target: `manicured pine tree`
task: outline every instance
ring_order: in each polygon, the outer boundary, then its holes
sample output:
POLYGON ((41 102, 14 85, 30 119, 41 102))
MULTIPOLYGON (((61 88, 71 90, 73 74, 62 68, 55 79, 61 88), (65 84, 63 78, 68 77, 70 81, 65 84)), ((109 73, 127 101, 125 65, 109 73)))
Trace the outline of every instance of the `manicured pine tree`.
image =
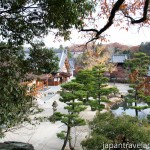
POLYGON ((145 146, 149 144, 150 138, 150 129, 147 121, 143 119, 144 120, 140 120, 136 117, 133 117, 125 115, 121 116, 116 116, 113 114, 109 112, 105 113, 101 113, 97 114, 95 118, 90 123, 89 121, 89 126, 91 131, 89 136, 85 140, 81 142, 82 148, 85 150, 109 150, 107 149, 116 150, 124 150, 128 148, 123 148, 122 145, 128 145, 129 150, 130 149, 135 150, 143 149, 142 144, 139 145, 138 143, 143 143, 145 146), (138 147, 134 148, 132 144, 136 144, 137 142, 138 147), (113 147, 110 146, 114 145, 113 146, 113 147))
POLYGON ((62 91, 60 101, 65 103, 67 106, 63 107, 69 112, 66 114, 65 114, 58 112, 55 113, 55 118, 58 122, 58 120, 65 124, 67 127, 67 131, 62 131, 61 133, 57 134, 58 137, 64 140, 64 143, 61 150, 64 150, 68 142, 69 142, 69 146, 71 150, 74 150, 74 148, 71 143, 71 129, 76 126, 86 125, 85 124, 85 120, 80 117, 79 114, 82 111, 86 109, 82 102, 82 98, 86 96, 86 94, 83 90, 82 92, 83 86, 84 85, 77 83, 73 82, 69 82, 67 83, 62 85, 62 91))
POLYGON ((96 110, 100 111, 104 108, 104 104, 101 103, 104 102, 109 102, 108 98, 106 97, 110 94, 114 92, 113 88, 108 88, 107 85, 109 79, 108 78, 104 76, 105 68, 105 66, 101 65, 97 66, 95 66, 92 70, 93 77, 94 77, 93 81, 93 85, 92 85, 93 87, 92 96, 94 99, 95 100, 91 100, 91 108, 96 110))
POLYGON ((128 91, 129 93, 125 98, 128 103, 129 101, 132 105, 133 101, 135 104, 134 106, 129 106, 134 109, 135 109, 135 113, 137 117, 138 115, 138 110, 144 109, 149 107, 147 106, 137 106, 138 102, 143 101, 148 101, 148 96, 145 95, 144 86, 144 82, 146 78, 148 71, 148 67, 150 64, 150 57, 144 53, 140 52, 136 53, 135 53, 132 59, 126 61, 125 65, 128 70, 130 74, 129 76, 130 78, 130 88, 132 88, 128 91))
POLYGON ((83 90, 86 91, 87 94, 85 99, 84 102, 86 104, 88 104, 89 100, 89 97, 93 95, 91 94, 93 90, 93 87, 94 77, 92 73, 92 70, 82 70, 80 71, 79 71, 76 77, 75 82, 79 83, 84 85, 83 90))

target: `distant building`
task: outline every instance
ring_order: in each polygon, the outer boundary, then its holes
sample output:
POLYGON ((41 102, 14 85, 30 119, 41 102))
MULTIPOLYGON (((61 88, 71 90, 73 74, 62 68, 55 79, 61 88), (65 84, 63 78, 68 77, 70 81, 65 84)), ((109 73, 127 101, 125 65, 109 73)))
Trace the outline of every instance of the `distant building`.
POLYGON ((112 79, 118 82, 126 82, 128 78, 126 73, 126 69, 125 71, 123 64, 124 66, 125 61, 128 59, 128 55, 124 54, 119 54, 117 55, 112 55, 112 56, 109 62, 114 64, 116 65, 116 69, 112 72, 110 74, 110 80, 112 79))
MULTIPOLYGON (((67 50, 53 50, 57 56, 59 60, 58 66, 59 68, 57 72, 54 72, 50 74, 45 74, 37 76, 38 75, 31 74, 27 77, 30 78, 31 76, 32 80, 35 79, 37 80, 38 79, 42 80, 46 86, 49 85, 58 85, 62 83, 67 81, 72 75, 73 77, 74 65, 74 59, 69 59, 68 56, 67 50)), ((29 58, 29 49, 27 48, 25 48, 25 59, 29 58)))
POLYGON ((149 65, 148 75, 150 78, 150 67, 149 65))
POLYGON ((111 59, 110 60, 111 63, 117 64, 117 66, 124 66, 122 65, 126 62, 124 61, 128 59, 128 55, 124 54, 119 54, 121 55, 112 55, 111 59))

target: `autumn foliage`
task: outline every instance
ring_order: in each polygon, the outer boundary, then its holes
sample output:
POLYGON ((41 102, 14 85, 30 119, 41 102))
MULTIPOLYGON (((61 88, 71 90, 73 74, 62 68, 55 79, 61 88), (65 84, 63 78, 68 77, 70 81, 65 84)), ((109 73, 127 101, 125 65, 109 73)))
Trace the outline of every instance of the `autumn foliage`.
POLYGON ((85 27, 80 30, 87 33, 90 33, 91 36, 88 42, 87 43, 98 39, 102 41, 107 41, 107 37, 106 39, 107 34, 105 34, 105 31, 113 25, 113 26, 118 27, 121 29, 126 29, 124 30, 128 31, 128 29, 131 25, 138 24, 139 28, 140 28, 143 26, 148 26, 150 25, 150 21, 149 16, 150 15, 149 10, 150 6, 149 5, 149 0, 131 0, 133 1, 127 0, 94 0, 95 5, 98 6, 94 9, 97 10, 93 13, 91 13, 90 17, 86 18, 89 20, 85 23, 85 27))

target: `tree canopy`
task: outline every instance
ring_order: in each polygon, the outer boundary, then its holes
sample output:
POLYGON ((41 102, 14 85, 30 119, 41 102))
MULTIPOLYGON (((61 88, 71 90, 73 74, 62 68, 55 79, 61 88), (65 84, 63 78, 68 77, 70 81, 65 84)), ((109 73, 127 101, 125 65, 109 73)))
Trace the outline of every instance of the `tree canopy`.
MULTIPOLYGON (((32 96, 27 94, 27 87, 21 84, 22 79, 24 79, 24 75, 25 71, 22 67, 23 63, 22 64, 23 55, 23 51, 21 47, 20 46, 16 47, 17 46, 12 47, 11 45, 3 43, 0 43, 0 130, 3 129, 3 132, 9 128, 14 126, 25 121, 31 121, 28 117, 29 114, 34 111, 35 108, 34 99, 32 96)), ((0 134, 0 139, 2 135, 3 134, 0 134)))
POLYGON ((52 29, 58 29, 56 33, 56 35, 60 35, 67 39, 70 33, 69 29, 74 27, 77 28, 81 28, 83 24, 83 22, 82 18, 83 18, 89 14, 87 13, 91 10, 92 6, 91 3, 87 0, 74 1, 70 0, 66 1, 67 0, 50 0, 52 1, 46 0, 4 0, 6 1, 1 0, 0 3, 0 33, 3 39, 20 45, 23 44, 24 41, 31 42, 35 36, 40 37, 44 35, 48 34, 48 32, 52 32, 52 29))
MULTIPOLYGON (((150 130, 148 127, 147 129, 148 123, 144 120, 138 120, 138 118, 125 115, 121 116, 116 116, 110 113, 99 113, 94 119, 94 120, 89 123, 91 131, 91 133, 89 137, 85 140, 82 142, 82 146, 83 146, 85 150, 98 150, 103 149, 107 150, 110 149, 109 144, 114 146, 110 148, 113 150, 118 149, 124 149, 121 145, 129 144, 127 145, 131 147, 128 147, 130 149, 138 150, 140 148, 136 147, 134 149, 133 144, 148 144, 150 140, 150 135, 149 137, 150 131, 150 130)), ((141 146, 143 145, 138 145, 141 146)))
POLYGON ((140 1, 135 0, 131 1, 127 0, 72 0, 65 1, 67 0, 50 0, 52 1, 46 0, 4 0, 6 1, 0 0, 0 33, 3 39, 14 43, 23 44, 24 41, 31 42, 35 36, 40 37, 49 33, 49 32, 54 33, 53 29, 57 29, 55 33, 56 36, 62 36, 66 39, 68 39, 71 32, 70 29, 75 28, 79 29, 80 31, 93 33, 90 41, 98 39, 105 40, 103 34, 107 29, 113 25, 118 26, 127 30, 131 24, 140 24, 140 26, 149 25, 150 21, 149 20, 149 0, 138 0, 140 1), (99 24, 96 23, 98 19, 107 19, 106 23, 100 27, 99 24))
POLYGON ((142 42, 139 48, 139 51, 145 53, 150 56, 150 42, 146 42, 144 43, 142 42))
POLYGON ((32 44, 32 48, 30 48, 29 56, 30 56, 27 60, 27 61, 29 64, 29 69, 32 73, 37 74, 57 72, 58 68, 58 57, 57 57, 52 49, 49 49, 45 47, 44 46, 42 43, 36 43, 38 44, 34 43, 36 44, 32 44))

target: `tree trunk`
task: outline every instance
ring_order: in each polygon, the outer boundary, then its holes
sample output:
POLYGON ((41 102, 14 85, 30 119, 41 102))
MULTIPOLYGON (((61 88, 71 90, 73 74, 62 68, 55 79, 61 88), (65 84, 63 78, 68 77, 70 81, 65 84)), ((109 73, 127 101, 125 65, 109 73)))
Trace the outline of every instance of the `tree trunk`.
POLYGON ((70 150, 75 150, 71 143, 71 138, 69 138, 69 144, 70 150))
MULTIPOLYGON (((138 110, 136 108, 135 111, 136 117, 138 117, 138 110)), ((137 107, 137 102, 135 102, 135 106, 137 107)))
MULTIPOLYGON (((135 105, 137 108, 137 90, 136 88, 135 95, 135 105)), ((136 108, 135 111, 136 117, 138 117, 138 110, 136 108)))
POLYGON ((64 150, 66 146, 70 135, 71 127, 68 126, 67 129, 67 133, 66 137, 64 141, 64 143, 61 150, 64 150))
POLYGON ((89 95, 87 91, 86 100, 86 105, 88 103, 89 95))

